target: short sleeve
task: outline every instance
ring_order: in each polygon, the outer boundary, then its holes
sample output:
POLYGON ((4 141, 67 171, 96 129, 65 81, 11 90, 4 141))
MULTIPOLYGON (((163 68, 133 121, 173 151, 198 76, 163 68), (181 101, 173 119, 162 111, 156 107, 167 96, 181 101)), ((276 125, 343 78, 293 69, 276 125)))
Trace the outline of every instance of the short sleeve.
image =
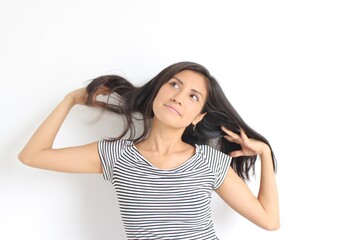
POLYGON ((232 159, 233 158, 228 155, 211 147, 205 145, 204 150, 204 154, 211 170, 214 175, 215 179, 213 185, 213 189, 216 189, 220 187, 220 186, 223 182, 227 174, 232 159))
POLYGON ((122 145, 120 140, 113 140, 103 139, 98 142, 98 151, 101 163, 103 174, 104 179, 107 181, 112 181, 113 177, 113 170, 114 166, 120 155, 122 150, 122 145))

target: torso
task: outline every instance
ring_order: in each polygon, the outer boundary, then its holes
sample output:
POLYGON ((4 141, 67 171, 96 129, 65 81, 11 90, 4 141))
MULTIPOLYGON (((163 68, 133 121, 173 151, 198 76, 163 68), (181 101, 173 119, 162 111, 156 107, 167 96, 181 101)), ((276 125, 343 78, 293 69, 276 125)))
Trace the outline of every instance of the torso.
MULTIPOLYGON (((152 162, 148 161, 138 150, 131 140, 108 141, 99 141, 99 151, 105 180, 110 180, 116 191, 118 197, 120 210, 126 233, 129 239, 175 239, 212 240, 217 239, 211 215, 211 192, 220 185, 226 174, 230 161, 230 157, 208 146, 197 144, 195 149, 188 147, 174 152, 170 155, 173 161, 176 155, 182 159, 171 164, 172 160, 158 158, 155 154, 150 153, 148 156, 152 162), (160 162, 167 164, 161 165, 155 165, 160 162), (166 170, 157 167, 172 168, 166 170)), ((143 154, 148 153, 143 150, 143 154)))

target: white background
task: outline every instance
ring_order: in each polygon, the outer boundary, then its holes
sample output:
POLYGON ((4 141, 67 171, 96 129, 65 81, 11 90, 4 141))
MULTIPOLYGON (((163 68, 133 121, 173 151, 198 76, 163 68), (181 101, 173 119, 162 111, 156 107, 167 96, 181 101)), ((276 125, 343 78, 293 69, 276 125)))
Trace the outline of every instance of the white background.
MULTIPOLYGON (((203 64, 218 79, 232 103, 248 124, 267 137, 272 145, 278 160, 277 179, 280 197, 281 227, 279 231, 267 232, 254 225, 232 211, 214 194, 213 215, 218 236, 222 239, 345 239, 349 239, 349 192, 347 175, 349 171, 349 93, 345 83, 350 80, 350 1, 295 0, 291 1, 208 1, 200 0, 144 1, 70 0, 50 1, 0 0, 0 91, 1 116, 0 149, 0 239, 70 240, 125 239, 114 190, 100 175, 56 173, 27 167, 17 160, 17 154, 37 127, 65 95, 73 89, 86 86, 87 80, 106 73, 122 74, 137 85, 147 81, 165 67, 178 61, 189 60, 203 64)), ((119 119, 113 115, 82 106, 73 109, 62 128, 55 143, 56 147, 87 143, 118 132, 119 119)), ((257 181, 249 183, 255 194, 257 181)))

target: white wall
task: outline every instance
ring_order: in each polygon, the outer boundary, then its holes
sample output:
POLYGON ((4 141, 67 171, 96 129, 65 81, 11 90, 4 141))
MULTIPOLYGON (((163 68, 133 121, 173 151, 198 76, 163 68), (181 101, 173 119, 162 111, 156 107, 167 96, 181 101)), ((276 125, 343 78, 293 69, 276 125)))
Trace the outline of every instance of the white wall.
MULTIPOLYGON (((312 1, 308 0, 282 1, 208 1, 200 0, 146 1, 78 0, 74 1, 15 0, 0 2, 0 102, 1 106, 0 163, 0 239, 61 240, 125 239, 113 187, 98 175, 69 174, 52 172, 25 167, 17 159, 17 154, 36 128, 67 92, 86 85, 86 80, 107 73, 121 73, 136 84, 141 84, 170 64, 182 60, 196 61, 206 66, 221 83, 231 101, 245 120, 270 140, 278 159, 278 171, 277 178, 280 196, 281 228, 274 232, 264 231, 236 214, 214 195, 213 214, 218 236, 222 239, 315 239, 319 237, 339 239, 349 238, 348 222, 349 214, 348 178, 349 96, 348 89, 345 85, 350 76, 350 6, 348 1, 312 1)), ((90 142, 118 131, 117 117, 85 107, 77 107, 72 110, 54 146, 65 146, 90 142)), ((249 185, 256 194, 256 180, 249 185)))

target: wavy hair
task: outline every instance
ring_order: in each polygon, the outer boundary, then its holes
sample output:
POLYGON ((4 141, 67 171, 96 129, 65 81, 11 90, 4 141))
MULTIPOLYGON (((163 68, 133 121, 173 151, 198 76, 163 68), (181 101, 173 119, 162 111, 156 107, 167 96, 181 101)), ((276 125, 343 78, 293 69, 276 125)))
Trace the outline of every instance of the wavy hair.
MULTIPOLYGON (((151 125, 154 115, 152 107, 153 102, 161 86, 168 82, 175 75, 184 70, 190 70, 200 74, 206 79, 208 90, 207 98, 202 111, 207 113, 203 119, 197 124, 194 129, 191 123, 185 130, 182 136, 183 141, 194 146, 196 144, 207 144, 227 154, 232 151, 241 149, 240 145, 229 141, 224 138, 225 133, 221 129, 221 125, 240 135, 240 128, 243 129, 248 137, 264 142, 270 147, 274 169, 276 173, 276 160, 270 144, 267 139, 247 125, 240 116, 228 100, 218 82, 205 67, 197 63, 191 62, 178 62, 167 67, 149 81, 140 87, 136 87, 123 77, 116 75, 103 75, 92 80, 87 87, 87 105, 93 104, 93 97, 100 89, 104 89, 111 97, 114 93, 119 100, 117 104, 107 101, 104 107, 109 110, 121 115, 124 121, 124 128, 122 132, 116 139, 120 139, 124 137, 129 133, 129 139, 135 141, 143 140, 147 137, 151 129, 151 125), (140 120, 143 122, 143 129, 139 136, 136 136, 135 122, 140 120), (141 118, 136 116, 136 113, 141 114, 141 118)), ((255 175, 255 164, 258 156, 242 156, 231 159, 231 166, 240 177, 244 180, 249 180, 251 169, 255 175)))

